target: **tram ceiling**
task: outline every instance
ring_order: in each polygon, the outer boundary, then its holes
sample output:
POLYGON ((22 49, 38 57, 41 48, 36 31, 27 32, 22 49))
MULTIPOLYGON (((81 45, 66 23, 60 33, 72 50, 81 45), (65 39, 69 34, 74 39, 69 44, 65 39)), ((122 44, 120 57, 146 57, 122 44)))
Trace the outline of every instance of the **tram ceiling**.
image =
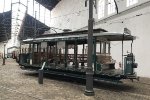
POLYGON ((62 1, 60 0, 34 0, 36 1, 48 9, 51 10, 60 2, 58 1, 62 1))

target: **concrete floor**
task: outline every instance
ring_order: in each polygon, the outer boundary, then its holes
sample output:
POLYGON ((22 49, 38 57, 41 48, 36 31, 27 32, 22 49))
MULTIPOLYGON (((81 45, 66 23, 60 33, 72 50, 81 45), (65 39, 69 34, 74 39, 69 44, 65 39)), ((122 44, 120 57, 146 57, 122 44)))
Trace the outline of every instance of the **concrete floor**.
MULTIPOLYGON (((46 78, 44 79, 44 83, 43 85, 39 85, 37 80, 38 80, 37 74, 33 72, 25 71, 20 69, 20 67, 15 61, 11 59, 7 59, 6 61, 6 65, 4 66, 0 65, 0 100, 150 100, 150 79, 146 78, 141 78, 139 83, 136 81, 132 83, 131 81, 124 81, 124 83, 118 85, 105 83, 99 82, 101 83, 95 84, 98 85, 94 88, 95 94, 95 96, 89 97, 84 95, 84 93, 85 85, 80 83, 81 84, 71 81, 72 82, 67 81, 64 81, 52 78, 46 78)), ((0 63, 2 63, 2 60, 0 60, 0 63)))

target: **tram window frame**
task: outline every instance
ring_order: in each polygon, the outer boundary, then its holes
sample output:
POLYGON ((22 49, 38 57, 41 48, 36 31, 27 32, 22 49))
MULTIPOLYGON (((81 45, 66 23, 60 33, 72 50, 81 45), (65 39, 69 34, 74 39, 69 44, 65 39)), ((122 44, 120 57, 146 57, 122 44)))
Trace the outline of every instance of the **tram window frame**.
POLYGON ((106 52, 105 50, 106 54, 109 54, 109 43, 106 43, 106 52))
POLYGON ((38 44, 34 44, 34 53, 37 53, 39 48, 38 49, 38 44))
POLYGON ((104 42, 101 42, 101 54, 104 54, 106 52, 104 51, 105 47, 104 42))
POLYGON ((106 41, 100 41, 100 54, 110 54, 110 42, 106 42, 108 41, 104 42, 106 41))
POLYGON ((100 52, 100 46, 101 44, 100 43, 96 43, 96 54, 100 54, 101 50, 100 52))

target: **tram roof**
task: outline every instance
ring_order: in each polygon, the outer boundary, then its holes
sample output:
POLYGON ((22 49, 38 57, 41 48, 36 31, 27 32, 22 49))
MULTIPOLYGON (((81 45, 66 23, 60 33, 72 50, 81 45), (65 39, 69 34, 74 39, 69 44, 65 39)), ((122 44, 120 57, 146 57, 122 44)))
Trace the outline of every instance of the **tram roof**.
MULTIPOLYGON (((88 30, 79 30, 75 31, 69 31, 61 33, 57 33, 43 34, 38 36, 35 38, 48 37, 55 37, 53 36, 57 37, 60 36, 58 37, 63 36, 76 35, 87 34, 88 32, 88 30)), ((96 33, 107 32, 105 29, 99 28, 97 29, 93 29, 93 33, 96 33)))
MULTIPOLYGON (((42 42, 46 41, 44 42, 51 41, 66 41, 81 40, 86 40, 88 38, 88 34, 82 34, 78 35, 73 35, 63 36, 59 36, 55 37, 57 36, 47 37, 41 37, 33 39, 29 39, 23 40, 24 43, 37 42, 42 42)), ((123 41, 135 40, 136 38, 136 37, 129 34, 124 33, 123 35, 123 33, 111 32, 102 32, 98 33, 94 33, 93 36, 94 37, 95 37, 99 40, 114 41, 120 41, 125 40, 123 41)))

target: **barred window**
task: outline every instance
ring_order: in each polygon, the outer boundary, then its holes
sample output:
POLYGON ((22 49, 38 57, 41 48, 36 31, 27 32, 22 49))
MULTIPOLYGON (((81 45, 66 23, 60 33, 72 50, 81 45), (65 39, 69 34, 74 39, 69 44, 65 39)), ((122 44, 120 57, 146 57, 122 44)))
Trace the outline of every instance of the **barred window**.
POLYGON ((105 7, 105 0, 99 0, 98 3, 98 19, 100 19, 104 17, 105 7))
POLYGON ((111 13, 115 13, 115 4, 114 0, 108 0, 108 15, 113 14, 111 13))

